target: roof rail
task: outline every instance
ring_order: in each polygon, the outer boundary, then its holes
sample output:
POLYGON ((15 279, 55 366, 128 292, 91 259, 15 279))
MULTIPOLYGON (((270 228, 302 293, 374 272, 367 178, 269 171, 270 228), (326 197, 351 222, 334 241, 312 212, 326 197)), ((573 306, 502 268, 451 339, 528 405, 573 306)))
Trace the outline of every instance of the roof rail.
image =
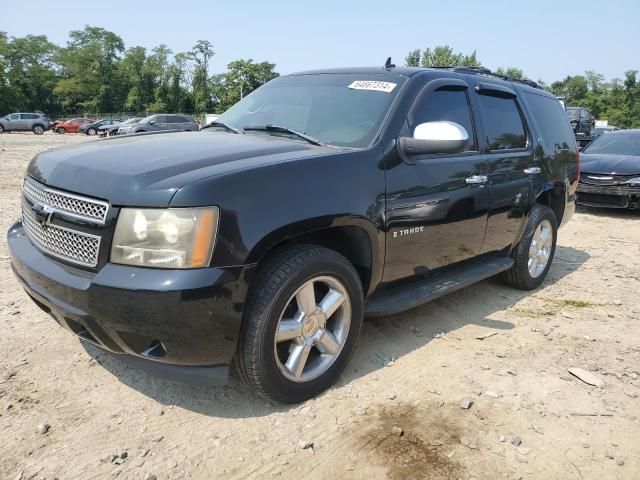
POLYGON ((507 81, 521 83, 534 88, 543 89, 537 82, 525 78, 521 79, 493 72, 488 68, 480 66, 456 66, 448 67, 442 66, 444 67, 431 67, 429 68, 450 69, 455 72, 467 74, 492 76, 507 81))

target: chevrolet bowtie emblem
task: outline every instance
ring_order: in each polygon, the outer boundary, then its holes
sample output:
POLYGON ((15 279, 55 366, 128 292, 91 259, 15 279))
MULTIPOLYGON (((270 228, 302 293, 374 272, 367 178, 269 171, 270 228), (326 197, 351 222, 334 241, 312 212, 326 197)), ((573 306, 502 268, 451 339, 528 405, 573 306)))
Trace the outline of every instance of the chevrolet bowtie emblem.
POLYGON ((35 214, 37 222, 44 227, 45 226, 51 223, 52 218, 55 211, 46 206, 41 204, 35 204, 32 206, 32 210, 35 214))

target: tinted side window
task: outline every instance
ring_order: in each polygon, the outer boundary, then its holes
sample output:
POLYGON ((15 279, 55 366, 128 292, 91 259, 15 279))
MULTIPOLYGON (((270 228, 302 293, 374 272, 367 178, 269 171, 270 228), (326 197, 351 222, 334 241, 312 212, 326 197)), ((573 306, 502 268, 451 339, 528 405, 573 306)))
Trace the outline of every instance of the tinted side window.
POLYGON ((525 148, 527 137, 525 128, 518 108, 513 98, 506 98, 489 95, 478 95, 478 99, 480 107, 480 114, 483 124, 483 128, 486 135, 486 141, 490 150, 520 149, 525 148))
POLYGON ((165 117, 167 118, 166 123, 180 123, 181 121, 180 117, 179 117, 175 115, 169 115, 165 117))
POLYGON ((473 125, 467 94, 465 90, 440 89, 433 92, 425 97, 415 108, 415 113, 413 123, 410 127, 412 131, 421 123, 436 121, 449 121, 457 123, 465 128, 469 136, 469 144, 465 151, 472 151, 476 149, 475 135, 473 125))
POLYGON ((21 114, 21 118, 23 119, 27 119, 32 120, 30 119, 35 119, 39 118, 38 115, 32 114, 21 114))
POLYGON ((177 122, 180 123, 189 123, 193 121, 184 116, 177 116, 177 122))
POLYGON ((534 117, 544 141, 549 148, 556 150, 575 148, 575 142, 572 129, 569 123, 560 103, 556 100, 552 98, 532 93, 526 92, 525 95, 526 101, 534 117))
POLYGON ((11 120, 18 120, 20 119, 20 115, 18 114, 11 114, 10 117, 11 120))

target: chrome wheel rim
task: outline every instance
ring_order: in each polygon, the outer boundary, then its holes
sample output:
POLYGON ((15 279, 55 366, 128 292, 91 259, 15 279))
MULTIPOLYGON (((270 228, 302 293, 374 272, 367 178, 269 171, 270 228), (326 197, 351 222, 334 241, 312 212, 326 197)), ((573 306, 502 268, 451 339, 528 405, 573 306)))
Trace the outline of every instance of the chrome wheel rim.
POLYGON ((43 133, 43 128, 38 126, 34 128, 34 130, 36 134, 40 134, 43 133))
POLYGON ((318 276, 307 281, 290 297, 284 309, 281 313, 276 328, 274 342, 274 353, 277 365, 280 371, 287 379, 299 383, 311 381, 319 377, 329 369, 339 356, 346 342, 350 329, 352 309, 349 296, 344 285, 335 278, 327 276, 318 276))
POLYGON ((538 278, 545 270, 550 258, 553 240, 553 232, 551 223, 547 220, 543 220, 537 227, 534 233, 530 246, 529 252, 528 269, 529 273, 532 278, 538 278))

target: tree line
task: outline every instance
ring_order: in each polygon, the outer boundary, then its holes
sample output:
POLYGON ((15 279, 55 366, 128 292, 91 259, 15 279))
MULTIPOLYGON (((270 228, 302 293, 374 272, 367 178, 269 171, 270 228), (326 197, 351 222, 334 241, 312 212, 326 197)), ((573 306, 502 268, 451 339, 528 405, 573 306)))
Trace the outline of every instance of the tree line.
MULTIPOLYGON (((49 41, 45 35, 28 35, 24 37, 11 37, 0 31, 0 115, 18 111, 41 111, 53 117, 68 114, 89 114, 122 112, 143 113, 181 112, 186 113, 222 112, 259 86, 278 76, 274 64, 265 61, 258 63, 250 59, 239 59, 229 63, 225 73, 213 73, 212 63, 215 53, 213 44, 207 40, 199 40, 188 52, 174 52, 163 43, 150 50, 140 46, 126 48, 121 36, 99 27, 87 26, 83 29, 71 31, 66 46, 59 46, 49 41)), ((541 80, 537 80, 541 86, 554 94, 565 98, 567 105, 587 107, 598 118, 623 128, 640 128, 640 81, 637 70, 628 70, 624 79, 607 80, 600 74, 590 71, 548 84, 541 80)), ((447 45, 424 49, 413 49, 405 58, 406 66, 482 66, 475 51, 469 54, 457 52, 447 45)), ((525 78, 524 72, 516 67, 497 68, 496 72, 515 78, 525 78)))
MULTIPOLYGON (((537 82, 543 88, 557 96, 565 99, 567 106, 580 106, 588 108, 597 119, 608 120, 609 124, 624 128, 640 128, 640 81, 637 70, 630 70, 625 73, 625 79, 616 78, 606 81, 603 75, 590 70, 581 75, 567 76, 565 79, 548 84, 539 78, 537 82)), ((406 66, 436 67, 459 66, 478 67, 482 65, 475 51, 470 54, 455 52, 447 44, 433 49, 428 48, 424 50, 416 49, 409 52, 405 59, 406 66)), ((494 72, 514 78, 521 79, 525 78, 524 72, 516 67, 499 67, 494 72)))
POLYGON ((17 38, 0 31, 0 115, 18 111, 40 111, 53 117, 68 114, 89 114, 122 112, 141 113, 181 112, 186 113, 222 112, 259 86, 278 76, 274 64, 265 61, 257 63, 250 59, 238 59, 228 64, 226 73, 212 73, 212 60, 215 54, 214 47, 209 40, 199 40, 188 52, 174 52, 163 43, 150 50, 140 46, 126 48, 121 36, 99 27, 87 26, 83 29, 71 31, 66 46, 55 45, 44 35, 29 35, 17 38))

